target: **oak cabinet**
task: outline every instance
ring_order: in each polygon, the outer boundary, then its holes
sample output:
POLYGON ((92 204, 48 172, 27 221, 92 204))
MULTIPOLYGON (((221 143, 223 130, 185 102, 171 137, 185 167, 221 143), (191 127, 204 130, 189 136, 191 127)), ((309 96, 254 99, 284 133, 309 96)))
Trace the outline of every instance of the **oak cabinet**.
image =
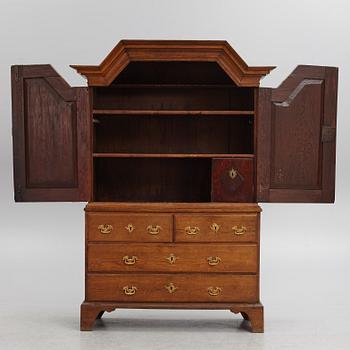
POLYGON ((89 202, 86 208, 86 299, 82 306, 82 330, 90 329, 98 316, 117 307, 142 307, 227 308, 250 319, 253 331, 263 331, 262 305, 259 300, 259 202, 333 202, 335 189, 335 147, 338 68, 317 66, 298 66, 278 88, 261 88, 258 83, 275 67, 249 67, 226 41, 154 41, 122 40, 99 66, 71 66, 88 79, 88 87, 70 87, 50 65, 12 66, 13 145, 15 201, 80 201, 89 202), (198 280, 195 291, 191 294, 191 282, 198 280), (150 274, 141 276, 140 270, 150 274))

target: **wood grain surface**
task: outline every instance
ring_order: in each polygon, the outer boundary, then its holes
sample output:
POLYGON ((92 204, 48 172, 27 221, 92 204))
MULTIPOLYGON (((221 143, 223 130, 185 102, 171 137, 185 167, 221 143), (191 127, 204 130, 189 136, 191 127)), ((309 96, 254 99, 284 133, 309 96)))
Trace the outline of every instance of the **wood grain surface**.
POLYGON ((258 280, 257 276, 251 275, 193 274, 138 274, 87 274, 87 301, 117 301, 138 302, 142 301, 155 302, 250 302, 258 302, 257 288, 258 280), (135 290, 135 294, 131 295, 126 295, 123 287, 127 287, 129 291, 135 290), (170 293, 166 286, 173 284, 176 288, 174 292, 170 293), (209 287, 213 293, 218 295, 210 295, 208 291, 209 287))
POLYGON ((86 226, 89 241, 114 241, 137 242, 171 242, 173 235, 173 219, 171 215, 167 214, 143 214, 135 213, 131 214, 115 213, 86 213, 86 226), (111 225, 110 233, 104 233, 99 229, 100 225, 111 225), (152 227, 155 228, 155 232, 149 232, 152 231, 152 227))
POLYGON ((253 242, 257 241, 258 234, 258 223, 259 217, 255 214, 233 214, 229 215, 204 214, 176 214, 174 222, 175 236, 175 241, 180 242, 253 242), (195 234, 189 234, 185 231, 187 227, 198 227, 199 231, 195 234), (239 234, 235 233, 234 228, 238 229, 239 234))
POLYGON ((87 268, 89 272, 205 272, 209 273, 218 272, 234 272, 257 273, 258 265, 258 248, 256 244, 158 244, 149 243, 145 244, 88 244, 87 268))

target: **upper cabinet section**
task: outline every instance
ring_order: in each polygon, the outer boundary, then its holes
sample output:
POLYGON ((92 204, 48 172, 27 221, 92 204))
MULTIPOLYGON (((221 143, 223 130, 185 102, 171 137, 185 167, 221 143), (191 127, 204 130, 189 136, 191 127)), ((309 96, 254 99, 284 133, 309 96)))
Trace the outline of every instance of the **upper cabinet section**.
POLYGON ((311 66, 298 66, 278 88, 259 88, 260 80, 275 67, 249 67, 226 41, 168 41, 122 40, 98 66, 71 66, 88 79, 88 87, 71 88, 50 65, 12 66, 13 137, 15 197, 16 201, 82 201, 201 202, 219 201, 236 202, 334 202, 335 176, 335 148, 338 69, 333 67, 311 66))
POLYGON ((163 69, 168 73, 161 78, 161 83, 180 83, 179 79, 185 83, 198 82, 207 79, 207 83, 226 83, 231 80, 238 87, 257 87, 261 78, 270 72, 274 67, 249 67, 226 41, 160 41, 138 40, 121 40, 99 66, 88 66, 72 65, 77 71, 88 79, 89 86, 110 86, 120 74, 122 81, 128 74, 136 76, 138 72, 142 71, 141 76, 137 78, 140 82, 149 82, 146 71, 150 68, 150 73, 155 68, 159 75, 163 69), (184 73, 178 77, 170 72, 182 71, 184 73), (204 65, 206 73, 203 77, 202 74, 204 65), (169 65, 173 65, 174 70, 169 70, 169 65), (160 63, 155 65, 150 62, 160 63), (193 63, 202 62, 198 65, 193 63), (195 66, 194 70, 190 69, 195 66), (189 75, 185 74, 190 71, 189 75))

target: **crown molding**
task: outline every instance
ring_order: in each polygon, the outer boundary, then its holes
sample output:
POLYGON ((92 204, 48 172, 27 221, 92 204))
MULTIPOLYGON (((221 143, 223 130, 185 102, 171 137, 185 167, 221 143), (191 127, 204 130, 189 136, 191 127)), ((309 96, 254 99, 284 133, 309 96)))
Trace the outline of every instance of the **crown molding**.
POLYGON ((260 79, 269 73, 275 67, 271 66, 261 67, 249 67, 245 62, 229 44, 225 41, 205 41, 189 40, 183 41, 151 40, 121 40, 100 64, 95 66, 89 65, 71 65, 77 72, 87 78, 89 86, 108 86, 122 71, 130 62, 137 61, 195 61, 216 62, 221 67, 237 86, 244 87, 259 87, 260 79))

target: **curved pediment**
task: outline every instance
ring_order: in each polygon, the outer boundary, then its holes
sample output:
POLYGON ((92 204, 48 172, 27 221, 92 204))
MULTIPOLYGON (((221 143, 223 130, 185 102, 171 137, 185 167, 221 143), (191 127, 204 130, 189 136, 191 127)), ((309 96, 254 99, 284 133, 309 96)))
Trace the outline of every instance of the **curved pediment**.
POLYGON ((79 73, 83 75, 87 78, 89 86, 109 86, 131 62, 212 62, 217 63, 224 72, 237 86, 244 87, 254 87, 259 86, 260 79, 269 73, 274 67, 249 67, 245 62, 233 49, 226 41, 196 41, 190 40, 186 41, 140 40, 122 40, 117 45, 98 66, 70 65, 79 73))

